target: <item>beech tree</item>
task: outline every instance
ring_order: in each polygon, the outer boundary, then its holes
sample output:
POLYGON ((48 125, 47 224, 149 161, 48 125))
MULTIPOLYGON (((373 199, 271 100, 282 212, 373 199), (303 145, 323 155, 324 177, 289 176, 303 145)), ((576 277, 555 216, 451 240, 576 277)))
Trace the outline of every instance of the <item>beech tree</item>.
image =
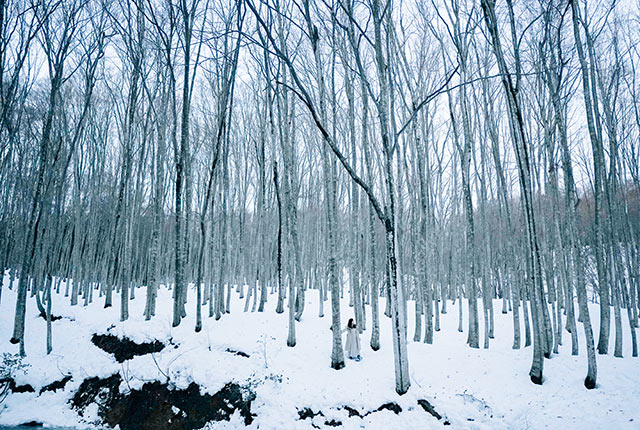
POLYGON ((542 384, 545 358, 564 353, 583 354, 587 362, 586 388, 597 388, 597 352, 623 358, 626 335, 636 357, 640 288, 640 264, 639 59, 637 22, 616 2, 593 4, 578 0, 538 3, 486 0, 353 1, 263 0, 116 1, 62 0, 28 3, 10 0, 0 3, 0 212, 0 301, 17 290, 12 341, 23 355, 39 340, 52 353, 58 294, 72 306, 119 305, 119 320, 134 318, 129 308, 133 300, 145 300, 144 318, 152 321, 161 300, 171 294, 172 326, 179 326, 186 317, 200 337, 213 331, 240 298, 245 312, 276 312, 287 329, 286 344, 291 348, 302 342, 332 342, 327 364, 337 370, 345 366, 341 327, 352 315, 373 353, 388 347, 393 353, 396 392, 404 395, 410 388, 408 341, 434 343, 451 334, 441 330, 440 316, 453 311, 470 348, 491 347, 494 336, 510 336, 513 349, 532 347, 531 382, 542 384), (311 339, 299 338, 306 321, 317 316, 306 304, 318 298, 317 318, 331 311, 330 331, 311 339), (30 300, 48 328, 41 339, 24 339, 30 300), (507 317, 514 323, 511 333, 496 333, 493 320, 507 317))

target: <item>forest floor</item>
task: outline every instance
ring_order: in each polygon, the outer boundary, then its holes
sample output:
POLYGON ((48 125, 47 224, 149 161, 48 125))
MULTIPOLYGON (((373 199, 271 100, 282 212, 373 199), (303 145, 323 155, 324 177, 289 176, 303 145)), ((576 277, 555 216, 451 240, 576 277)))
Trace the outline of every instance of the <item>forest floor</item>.
MULTIPOLYGON (((250 408, 255 417, 249 428, 272 429, 330 428, 340 422, 342 428, 401 429, 640 429, 640 359, 631 357, 628 322, 623 312, 624 358, 598 356, 598 387, 588 392, 582 384, 587 368, 581 324, 580 329, 580 356, 571 356, 570 336, 565 330, 559 354, 544 362, 544 385, 531 384, 528 374, 532 353, 531 347, 512 351, 512 314, 501 314, 502 302, 495 301, 495 336, 488 349, 470 349, 466 344, 466 306, 463 332, 458 332, 458 305, 447 304, 448 313, 441 316, 441 331, 435 333, 433 345, 412 341, 414 329, 413 301, 409 303, 409 362, 412 388, 402 397, 395 392, 390 319, 381 314, 381 349, 375 353, 369 346, 371 309, 367 308, 367 329, 361 337, 362 362, 346 360, 346 368, 337 371, 330 368, 331 338, 330 301, 324 302, 325 316, 318 318, 318 291, 308 291, 302 321, 296 324, 297 345, 293 348, 286 347, 288 315, 274 313, 277 297, 271 294, 264 313, 243 313, 244 303, 233 290, 230 313, 218 321, 206 317, 208 308, 203 308, 203 332, 194 333, 195 311, 189 305, 188 316, 177 329, 171 326, 172 293, 164 288, 159 291, 157 314, 150 322, 144 321, 144 289, 136 289, 136 299, 130 302, 130 319, 119 323, 119 297, 114 295, 114 307, 103 310, 103 300, 96 295, 93 305, 71 307, 62 295, 54 295, 53 313, 64 317, 53 322, 53 353, 45 355, 46 326, 31 298, 28 303, 26 325, 26 371, 15 375, 16 384, 30 384, 35 392, 10 394, 0 407, 0 426, 36 421, 52 427, 95 428, 98 409, 89 407, 81 417, 68 404, 84 379, 96 376, 104 378, 118 372, 123 380, 119 391, 139 389, 145 382, 170 380, 174 387, 185 388, 195 381, 204 392, 214 394, 231 381, 250 386, 257 395, 250 408), (136 342, 160 341, 168 345, 161 351, 138 356, 120 363, 90 342, 94 333, 125 336, 136 342), (72 378, 63 388, 38 394, 41 388, 70 374, 72 378), (439 421, 417 404, 424 398, 445 418, 439 421), (307 408, 323 414, 301 420, 299 412, 307 408), (403 410, 397 414, 380 406, 393 401, 403 410), (350 416, 345 406, 356 410, 365 417, 350 416), (452 425, 443 427, 446 419, 452 425)), ((16 293, 7 289, 7 278, 0 305, 0 352, 17 353, 17 346, 8 343, 12 330, 16 293)), ((238 428, 245 425, 238 411, 229 420, 208 424, 207 428, 238 428)), ((341 308, 343 327, 352 313, 345 295, 341 308)), ((591 314, 597 332, 598 308, 593 304, 591 314)))

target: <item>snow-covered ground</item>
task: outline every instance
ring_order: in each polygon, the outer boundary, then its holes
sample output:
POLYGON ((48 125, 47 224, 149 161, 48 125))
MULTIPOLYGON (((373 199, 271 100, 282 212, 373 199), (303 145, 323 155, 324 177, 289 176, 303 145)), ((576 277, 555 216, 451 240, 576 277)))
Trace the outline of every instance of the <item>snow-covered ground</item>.
MULTIPOLYGON (((159 293, 157 316, 149 322, 143 321, 144 290, 135 291, 137 298, 130 303, 130 319, 119 323, 118 297, 114 297, 115 308, 105 309, 100 298, 87 307, 70 307, 63 295, 54 295, 53 314, 69 317, 53 322, 53 353, 45 355, 46 322, 37 316, 36 304, 29 299, 26 326, 27 373, 15 375, 18 384, 32 384, 36 390, 71 373, 74 379, 58 392, 12 394, 0 409, 0 425, 13 425, 37 420, 51 426, 88 427, 97 418, 95 409, 79 417, 67 403, 84 378, 95 376, 105 377, 119 371, 124 380, 120 391, 141 387, 146 381, 171 379, 178 387, 186 387, 193 380, 210 393, 215 393, 229 381, 252 385, 258 395, 251 408, 257 416, 249 428, 272 429, 306 429, 315 426, 323 428, 326 420, 334 419, 343 423, 343 428, 400 429, 436 429, 444 426, 416 404, 418 399, 426 399, 457 429, 640 429, 640 359, 631 357, 628 323, 623 312, 624 358, 598 356, 598 389, 587 391, 582 384, 586 370, 584 339, 580 336, 581 355, 570 356, 570 337, 565 331, 559 354, 544 362, 544 384, 538 387, 529 381, 528 373, 532 352, 531 348, 512 350, 512 316, 500 314, 501 303, 495 303, 495 336, 488 350, 474 350, 466 346, 466 306, 465 311, 465 332, 457 332, 457 306, 448 306, 448 313, 441 316, 441 331, 436 333, 433 345, 408 341, 411 389, 401 397, 395 391, 389 319, 381 315, 381 349, 374 353, 369 347, 369 329, 361 337, 363 361, 347 360, 345 369, 337 371, 330 368, 331 339, 329 301, 325 305, 325 317, 318 318, 318 292, 308 290, 303 320, 296 325, 297 347, 287 348, 287 314, 275 314, 276 295, 271 295, 264 313, 243 313, 244 303, 234 291, 230 313, 218 321, 204 317, 204 328, 198 335, 194 331, 194 309, 188 309, 189 315, 178 328, 171 328, 171 292, 163 288, 159 293), (118 364, 112 356, 93 345, 90 340, 93 333, 106 333, 129 337, 137 342, 155 340, 180 345, 118 364), (385 409, 362 418, 348 416, 345 405, 363 412, 373 410, 392 400, 404 409, 399 415, 385 409), (298 410, 306 407, 323 412, 324 416, 299 421, 298 410), (227 348, 248 353, 248 358, 225 352, 227 348)), ((0 352, 17 353, 17 346, 10 344, 16 295, 7 289, 5 282, 0 309, 0 352)), ((230 422, 211 423, 207 428, 239 428, 244 424, 237 413, 230 422)), ((345 324, 352 312, 345 294, 342 304, 342 319, 345 324)), ((413 302, 409 303, 409 336, 411 340, 414 326, 413 302)), ((597 330, 598 309, 593 305, 591 314, 597 330)), ((367 308, 368 329, 370 325, 370 312, 367 308)))

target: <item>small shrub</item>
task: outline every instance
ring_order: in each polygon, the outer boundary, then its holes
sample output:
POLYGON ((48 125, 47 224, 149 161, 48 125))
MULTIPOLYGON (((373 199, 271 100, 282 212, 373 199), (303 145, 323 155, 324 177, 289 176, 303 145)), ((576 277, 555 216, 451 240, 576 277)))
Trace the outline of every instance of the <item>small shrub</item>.
POLYGON ((19 372, 24 373, 28 365, 23 363, 22 362, 22 358, 18 354, 2 353, 2 357, 0 363, 0 404, 1 406, 15 384, 14 375, 19 372))

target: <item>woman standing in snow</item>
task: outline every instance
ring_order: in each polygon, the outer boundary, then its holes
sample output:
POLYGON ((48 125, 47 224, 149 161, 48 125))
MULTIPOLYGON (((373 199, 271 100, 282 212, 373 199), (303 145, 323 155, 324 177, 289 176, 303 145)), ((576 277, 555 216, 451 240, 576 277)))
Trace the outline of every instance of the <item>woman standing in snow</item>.
POLYGON ((347 331, 346 350, 348 358, 353 359, 356 361, 361 361, 360 350, 360 344, 359 333, 356 325, 352 317, 348 322, 347 327, 343 331, 347 331))

